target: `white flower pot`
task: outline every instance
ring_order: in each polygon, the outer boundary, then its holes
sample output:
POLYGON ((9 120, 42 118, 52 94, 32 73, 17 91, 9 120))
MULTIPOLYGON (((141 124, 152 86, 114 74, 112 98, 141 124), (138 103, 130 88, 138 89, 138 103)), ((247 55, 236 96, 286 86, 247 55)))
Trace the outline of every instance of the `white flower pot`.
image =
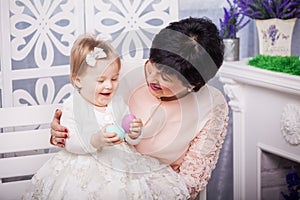
POLYGON ((274 19, 260 20, 255 20, 258 33, 259 43, 259 53, 263 55, 282 56, 290 56, 291 54, 292 35, 294 26, 296 21, 296 18, 285 20, 278 19, 276 18, 272 18, 274 19))
POLYGON ((224 52, 224 60, 227 61, 238 61, 239 59, 239 38, 235 38, 233 39, 229 38, 227 39, 223 39, 224 47, 225 45, 224 52))

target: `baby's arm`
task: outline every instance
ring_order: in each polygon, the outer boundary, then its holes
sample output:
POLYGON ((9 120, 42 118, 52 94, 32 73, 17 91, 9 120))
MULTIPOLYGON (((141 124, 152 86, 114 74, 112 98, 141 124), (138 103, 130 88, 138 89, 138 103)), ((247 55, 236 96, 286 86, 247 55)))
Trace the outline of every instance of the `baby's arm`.
POLYGON ((80 137, 74 117, 73 111, 71 110, 71 106, 67 105, 64 103, 62 111, 62 115, 60 120, 61 124, 67 128, 68 130, 69 137, 67 138, 66 139, 65 145, 65 149, 69 152, 77 154, 86 154, 89 152, 84 147, 82 139, 80 137))
POLYGON ((179 174, 183 177, 191 195, 191 199, 193 199, 197 196, 199 192, 205 188, 208 182, 211 177, 211 174, 216 165, 219 155, 219 153, 225 138, 227 127, 228 116, 227 105, 222 105, 216 108, 214 117, 207 122, 205 126, 200 132, 196 138, 192 141, 187 153, 181 165, 179 174))
POLYGON ((96 133, 88 133, 83 134, 78 130, 78 126, 74 116, 73 108, 72 104, 70 100, 66 100, 66 101, 63 105, 62 115, 60 121, 61 119, 61 124, 65 126, 68 130, 69 136, 66 140, 65 145, 65 149, 69 152, 77 154, 84 154, 96 152, 96 151, 101 149, 104 146, 109 146, 118 144, 122 142, 121 138, 114 133, 106 133, 105 131, 106 125, 96 133))

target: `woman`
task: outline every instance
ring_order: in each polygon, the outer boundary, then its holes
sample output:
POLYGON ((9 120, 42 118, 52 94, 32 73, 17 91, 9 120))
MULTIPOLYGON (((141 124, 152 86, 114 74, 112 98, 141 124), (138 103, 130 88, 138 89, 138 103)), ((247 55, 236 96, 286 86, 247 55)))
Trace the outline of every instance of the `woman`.
MULTIPOLYGON (((141 118, 144 124, 144 130, 143 137, 139 144, 135 146, 140 153, 154 157, 165 163, 170 164, 184 179, 192 198, 196 197, 198 193, 206 186, 212 171, 215 167, 221 147, 225 137, 228 115, 228 108, 224 96, 215 88, 206 84, 217 72, 223 61, 224 45, 219 35, 217 27, 209 20, 204 18, 188 18, 170 24, 156 35, 151 45, 149 60, 145 63, 144 71, 146 83, 137 85, 136 77, 141 77, 142 70, 133 69, 124 76, 124 82, 121 86, 120 92, 124 86, 127 92, 125 96, 131 112, 141 118), (129 87, 132 91, 127 93, 129 87)), ((64 148, 65 140, 68 136, 66 128, 60 125, 60 118, 61 112, 57 111, 51 124, 51 143, 64 148)))

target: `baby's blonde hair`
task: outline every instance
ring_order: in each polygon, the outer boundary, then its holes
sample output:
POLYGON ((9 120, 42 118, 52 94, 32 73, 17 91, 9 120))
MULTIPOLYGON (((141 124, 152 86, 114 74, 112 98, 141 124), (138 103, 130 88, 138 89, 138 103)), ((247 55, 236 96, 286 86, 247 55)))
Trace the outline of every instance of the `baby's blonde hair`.
POLYGON ((79 36, 76 41, 75 41, 71 50, 70 61, 70 78, 73 85, 76 78, 76 76, 80 75, 85 72, 86 68, 89 66, 86 62, 86 56, 96 47, 103 49, 103 50, 107 56, 107 57, 103 59, 110 59, 117 63, 119 67, 121 66, 121 62, 119 57, 114 48, 108 43, 102 40, 98 40, 95 36, 88 34, 86 34, 79 36))

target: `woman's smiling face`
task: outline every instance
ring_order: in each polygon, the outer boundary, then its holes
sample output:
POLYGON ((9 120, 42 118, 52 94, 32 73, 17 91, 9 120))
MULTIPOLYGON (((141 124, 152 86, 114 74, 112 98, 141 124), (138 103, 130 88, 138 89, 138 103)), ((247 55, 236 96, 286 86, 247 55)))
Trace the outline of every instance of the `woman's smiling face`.
POLYGON ((176 73, 168 74, 160 70, 153 64, 149 61, 145 64, 145 72, 146 80, 148 84, 148 88, 151 94, 156 97, 158 98, 165 97, 171 97, 177 94, 187 91, 187 86, 184 86, 183 82, 174 74, 176 73))

